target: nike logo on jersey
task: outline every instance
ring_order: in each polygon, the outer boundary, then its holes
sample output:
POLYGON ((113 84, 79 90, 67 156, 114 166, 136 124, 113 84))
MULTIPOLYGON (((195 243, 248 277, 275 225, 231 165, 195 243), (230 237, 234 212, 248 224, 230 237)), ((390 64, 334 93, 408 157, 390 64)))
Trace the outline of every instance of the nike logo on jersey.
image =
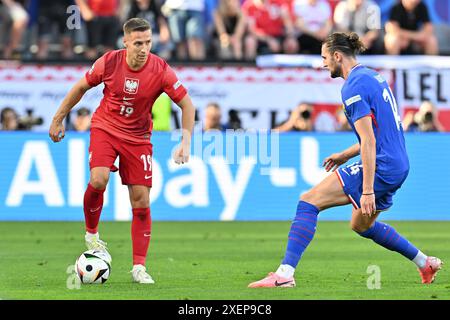
POLYGON ((150 232, 149 234, 144 234, 144 237, 150 237, 151 236, 150 232))
POLYGON ((144 178, 146 179, 150 179, 152 176, 153 175, 148 176, 146 174, 144 178))
POLYGON ((276 287, 291 283, 292 281, 292 280, 284 282, 278 282, 276 279, 275 284, 275 286, 278 286, 276 287))
POLYGON ((123 100, 126 101, 136 99, 132 97, 128 98, 130 97, 123 97, 123 100))

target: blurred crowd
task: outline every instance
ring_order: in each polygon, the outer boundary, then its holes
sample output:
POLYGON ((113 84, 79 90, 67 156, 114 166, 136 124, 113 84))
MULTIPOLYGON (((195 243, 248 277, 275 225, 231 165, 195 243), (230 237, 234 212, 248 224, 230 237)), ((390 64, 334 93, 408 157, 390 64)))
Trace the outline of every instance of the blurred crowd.
MULTIPOLYGON (((43 118, 34 114, 34 110, 30 108, 26 110, 24 115, 19 115, 17 111, 12 106, 6 106, 0 110, 0 131, 16 131, 31 130, 34 126, 39 126, 44 124, 43 118)), ((89 109, 85 107, 82 107, 77 110, 71 112, 65 120, 65 126, 66 130, 83 132, 90 130, 91 120, 91 113, 89 109)))
MULTIPOLYGON (((313 103, 301 102, 290 111, 287 119, 279 123, 273 123, 271 130, 278 132, 336 132, 352 130, 341 107, 337 108, 334 112, 318 110, 313 103)), ((196 120, 201 126, 202 131, 219 131, 247 129, 242 123, 239 110, 233 109, 228 110, 226 120, 223 114, 220 104, 212 101, 202 110, 203 118, 199 118, 197 109, 196 120)), ((424 101, 418 110, 407 110, 404 114, 403 121, 403 129, 407 132, 442 132, 446 131, 438 118, 438 109, 429 101, 424 101)), ((43 125, 43 118, 35 115, 32 109, 27 109, 23 116, 19 116, 13 107, 7 106, 0 110, 1 119, 0 126, 0 131, 9 131, 30 130, 35 126, 43 125)), ((153 130, 158 131, 169 131, 173 129, 172 121, 177 119, 176 113, 172 113, 171 99, 163 95, 155 103, 152 110, 153 130)), ((90 130, 91 122, 91 110, 83 106, 69 113, 65 120, 65 127, 67 131, 86 132, 90 130)), ((174 123, 175 128, 180 128, 180 123, 174 123)))
MULTIPOLYGON (((7 59, 50 61, 94 60, 108 50, 122 47, 122 23, 132 17, 142 17, 150 22, 153 32, 153 52, 166 59, 174 61, 253 61, 257 55, 277 53, 296 54, 320 54, 321 42, 333 31, 353 31, 358 33, 367 48, 367 54, 442 54, 436 28, 431 21, 429 11, 423 0, 394 0, 386 23, 382 23, 381 9, 376 1, 370 0, 56 0, 0 0, 0 57, 7 59)), ((342 131, 351 130, 341 109, 332 114, 317 112, 313 103, 301 102, 290 113, 289 118, 280 123, 272 123, 272 129, 280 132, 291 131, 342 131)), ((404 130, 409 131, 442 131, 435 106, 425 101, 418 111, 407 111, 404 116, 404 130)), ((204 131, 213 130, 240 129, 242 125, 238 110, 228 110, 228 119, 224 121, 219 103, 211 102, 202 111, 202 127, 204 131)), ((26 130, 42 124, 42 118, 34 115, 32 109, 26 110, 24 115, 19 115, 12 107, 2 107, 1 112, 1 130, 26 130)), ((170 99, 161 96, 157 101, 153 116, 155 130, 169 130, 173 116, 170 99)), ((90 128, 91 110, 82 106, 66 119, 67 130, 86 131, 90 128)))
POLYGON ((237 61, 252 61, 258 54, 284 53, 289 54, 319 54, 322 40, 333 31, 353 31, 359 34, 368 49, 368 54, 439 54, 439 42, 426 5, 422 0, 397 0, 390 9, 388 21, 383 26, 379 4, 371 0, 136 0, 0 0, 0 41, 2 57, 6 59, 57 59, 61 60, 80 59, 94 60, 105 51, 121 47, 121 24, 130 17, 142 17, 149 21, 153 30, 153 51, 165 59, 204 61, 230 60, 237 61))
MULTIPOLYGON (((312 103, 306 102, 300 102, 296 107, 291 110, 288 118, 280 123, 273 124, 272 130, 276 132, 343 132, 352 130, 341 107, 337 108, 331 115, 329 111, 324 111, 316 110, 316 106, 312 103)), ((438 113, 436 107, 429 101, 424 101, 418 110, 410 110, 405 113, 403 120, 403 129, 407 132, 441 132, 445 131, 438 118, 438 113)), ((216 102, 210 102, 206 107, 204 111, 204 117, 202 121, 203 131, 225 131, 228 129, 245 129, 242 125, 238 110, 230 109, 228 113, 228 120, 223 119, 220 105, 216 102)))

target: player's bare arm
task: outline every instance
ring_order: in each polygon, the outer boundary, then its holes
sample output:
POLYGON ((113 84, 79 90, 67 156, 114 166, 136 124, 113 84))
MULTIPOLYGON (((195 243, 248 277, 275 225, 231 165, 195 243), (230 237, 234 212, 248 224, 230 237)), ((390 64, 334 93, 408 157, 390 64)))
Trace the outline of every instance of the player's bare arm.
POLYGON ((375 165, 376 161, 376 140, 373 132, 372 123, 372 117, 366 116, 355 122, 355 127, 361 139, 361 157, 363 168, 363 192, 360 201, 362 214, 370 216, 376 212, 374 188, 375 165))
POLYGON ((65 129, 63 123, 64 119, 71 110, 81 99, 87 90, 91 88, 84 77, 75 84, 66 96, 62 102, 53 119, 49 129, 49 135, 53 142, 57 142, 61 141, 64 137, 65 133, 65 129))
POLYGON ((347 149, 341 152, 333 154, 324 159, 323 166, 327 172, 331 171, 333 172, 341 165, 345 163, 352 158, 360 154, 360 147, 359 143, 353 145, 347 149))
POLYGON ((178 102, 178 106, 182 109, 182 141, 180 147, 178 148, 173 156, 175 163, 180 164, 188 162, 190 153, 191 138, 194 125, 195 117, 195 108, 189 95, 187 93, 184 98, 178 102))

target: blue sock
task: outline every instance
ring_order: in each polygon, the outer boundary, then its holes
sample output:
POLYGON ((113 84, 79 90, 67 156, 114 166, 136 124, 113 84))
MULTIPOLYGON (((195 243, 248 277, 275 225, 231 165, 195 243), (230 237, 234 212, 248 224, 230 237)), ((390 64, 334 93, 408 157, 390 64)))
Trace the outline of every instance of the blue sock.
POLYGON ((319 212, 317 207, 304 201, 299 201, 297 208, 296 217, 292 223, 288 238, 288 242, 286 252, 282 264, 287 264, 295 268, 297 265, 304 251, 313 238, 316 229, 317 219, 319 212))
POLYGON ((376 221, 373 226, 364 232, 359 234, 363 237, 371 239, 376 243, 390 250, 395 251, 401 254, 412 261, 416 256, 419 250, 406 239, 399 234, 394 228, 384 223, 376 221))

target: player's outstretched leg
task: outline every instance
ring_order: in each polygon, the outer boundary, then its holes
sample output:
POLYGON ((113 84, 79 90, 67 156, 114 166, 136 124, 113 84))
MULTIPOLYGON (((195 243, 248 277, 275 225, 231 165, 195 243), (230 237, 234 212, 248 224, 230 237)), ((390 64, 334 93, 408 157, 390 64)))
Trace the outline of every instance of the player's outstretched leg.
POLYGON ((349 204, 350 202, 348 198, 343 191, 337 175, 332 173, 310 190, 302 195, 297 207, 296 215, 292 223, 288 237, 288 243, 284 258, 281 264, 275 273, 271 273, 265 278, 259 281, 254 282, 249 285, 250 288, 267 287, 295 287, 294 273, 303 253, 313 238, 316 230, 317 220, 319 212, 328 208, 341 205, 349 204))
POLYGON ((319 213, 319 209, 310 203, 303 201, 298 202, 296 215, 292 223, 288 238, 288 243, 284 259, 278 269, 275 273, 271 273, 264 279, 252 283, 247 286, 251 288, 266 287, 295 287, 294 271, 303 253, 313 238, 316 230, 317 221, 317 217, 319 213))
POLYGON ((146 263, 146 258, 151 236, 151 217, 149 208, 132 208, 133 216, 131 229, 133 253, 133 268, 131 272, 134 281, 138 283, 147 284, 152 284, 155 282, 152 278, 146 271, 145 265, 146 263))
POLYGON ((437 273, 441 268, 442 262, 439 258, 427 256, 419 250, 405 238, 398 233, 393 227, 385 223, 375 221, 371 227, 362 232, 355 231, 363 237, 371 239, 378 244, 389 250, 397 252, 401 254, 416 264, 421 277, 424 284, 428 284, 433 282, 437 273))

